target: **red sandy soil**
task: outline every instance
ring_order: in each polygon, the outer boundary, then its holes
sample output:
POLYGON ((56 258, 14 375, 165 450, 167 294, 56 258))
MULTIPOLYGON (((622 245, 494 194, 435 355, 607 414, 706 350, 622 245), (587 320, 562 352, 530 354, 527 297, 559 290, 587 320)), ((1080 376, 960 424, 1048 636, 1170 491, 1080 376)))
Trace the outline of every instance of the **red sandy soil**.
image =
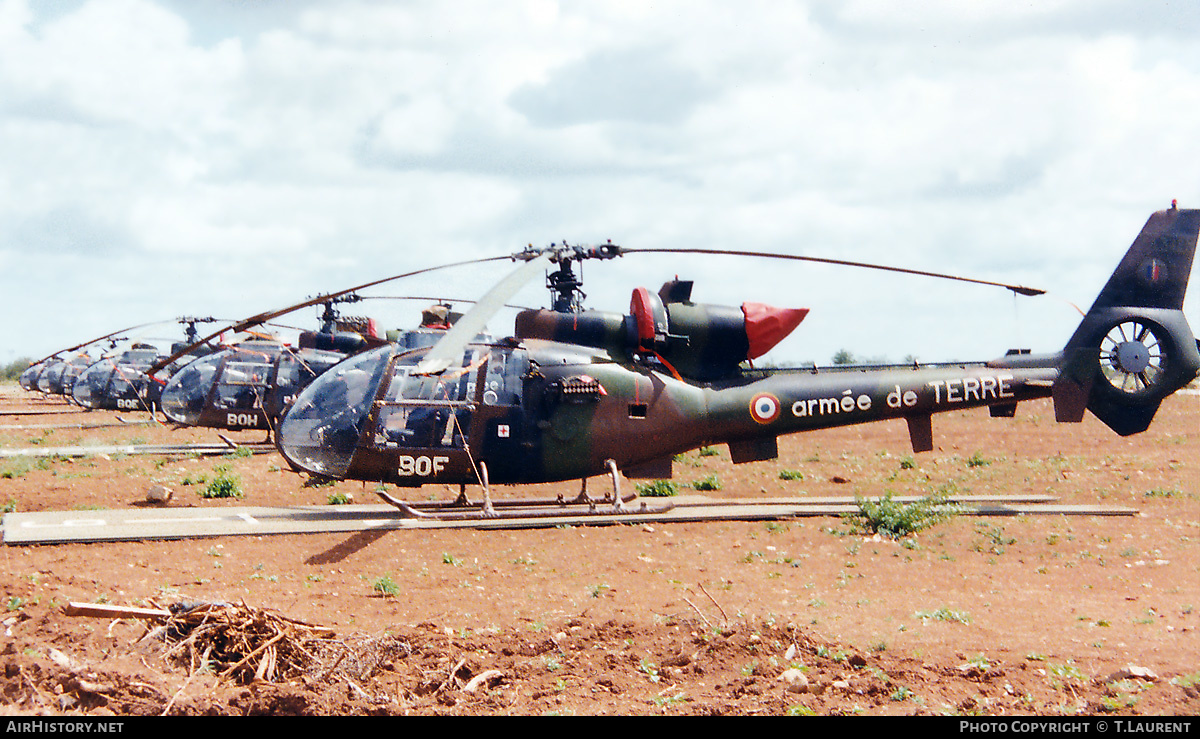
MULTIPOLYGON (((734 467, 723 447, 716 456, 682 455, 674 468, 677 483, 717 476, 720 496, 741 497, 957 493, 1056 496, 1060 503, 1134 507, 1138 516, 955 517, 899 542, 866 535, 850 520, 833 518, 506 531, 444 530, 3 547, 2 711, 24 715, 261 714, 841 714, 1200 714, 1200 396, 1168 398, 1149 432, 1122 440, 1090 416, 1083 424, 1057 425, 1048 403, 1023 403, 1015 419, 990 419, 983 410, 935 418, 935 452, 912 456, 903 423, 884 423, 782 439, 779 459, 734 467), (69 601, 157 608, 184 601, 228 602, 334 630, 334 636, 310 647, 314 659, 270 680, 231 676, 169 641, 141 640, 155 621, 64 615, 69 601), (806 678, 806 689, 790 689, 782 676, 791 667, 806 678)), ((357 483, 310 485, 272 453, 246 457, 88 457, 74 460, 0 461, 0 501, 20 512, 142 506, 154 483, 174 488, 170 506, 321 505, 340 493, 374 504, 372 489, 357 483), (245 492, 242 500, 210 500, 199 496, 217 465, 229 465, 245 492)), ((3 429, 0 446, 214 441, 213 430, 131 426, 99 429, 3 429)), ((0 411, 66 406, 7 386, 0 390, 0 411)), ((110 420, 113 413, 0 417, 6 425, 110 420)), ((577 483, 503 491, 520 497, 577 491, 577 483)), ((421 496, 452 497, 456 491, 432 485, 421 496)))

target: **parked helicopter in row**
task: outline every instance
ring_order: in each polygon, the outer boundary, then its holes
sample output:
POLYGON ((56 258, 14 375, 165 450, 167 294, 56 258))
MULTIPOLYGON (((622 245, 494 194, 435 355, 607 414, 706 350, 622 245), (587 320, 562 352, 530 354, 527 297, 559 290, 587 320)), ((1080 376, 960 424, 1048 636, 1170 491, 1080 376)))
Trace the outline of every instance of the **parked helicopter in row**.
POLYGON ((41 392, 46 395, 54 395, 70 397, 76 378, 95 360, 89 352, 72 350, 49 358, 30 366, 19 378, 19 385, 28 390, 41 392))
MULTIPOLYGON (((492 515, 489 484, 561 481, 608 473, 614 482, 613 510, 624 509, 617 476, 668 478, 674 455, 704 445, 727 444, 735 464, 775 458, 780 435, 894 418, 905 418, 914 452, 933 448, 932 415, 986 405, 996 417, 1012 416, 1019 402, 1050 396, 1059 422, 1079 422, 1087 409, 1121 436, 1145 431, 1163 399, 1192 381, 1200 370, 1200 348, 1181 310, 1200 228, 1200 211, 1173 208, 1152 215, 1065 347, 1047 354, 1014 353, 981 362, 877 368, 784 370, 749 369, 745 364, 795 328, 805 312, 746 304, 738 309, 692 303, 690 282, 670 281, 657 294, 638 287, 625 314, 580 309, 573 265, 587 259, 610 259, 632 251, 617 246, 532 248, 512 257, 523 262, 431 347, 381 346, 350 357, 313 381, 297 398, 278 426, 277 447, 294 468, 325 477, 417 486, 434 483, 484 486, 484 515, 492 515), (557 263, 549 278, 555 309, 523 311, 517 318, 515 336, 496 342, 473 339, 503 302, 534 275, 557 263)), ((380 493, 407 514, 420 515, 413 506, 380 493)), ((1004 286, 1022 295, 1039 292, 1018 286, 1004 286)))
POLYGON ((22 389, 33 392, 38 391, 38 379, 41 372, 47 363, 43 360, 31 363, 19 376, 18 384, 22 389))
POLYGON ((324 309, 319 330, 300 332, 296 348, 272 336, 261 334, 193 361, 170 378, 162 392, 162 407, 166 416, 176 424, 231 430, 264 430, 270 433, 296 394, 315 378, 353 354, 389 343, 410 348, 434 344, 457 315, 445 305, 435 305, 423 312, 422 325, 414 330, 389 332, 382 337, 375 320, 364 317, 339 316, 334 306, 341 303, 357 302, 363 298, 353 293, 324 301, 324 309))
MULTIPOLYGON (((72 392, 74 402, 88 409, 128 410, 156 412, 163 384, 149 376, 145 370, 165 356, 154 344, 139 341, 118 352, 110 352, 86 369, 75 382, 72 392)), ((196 324, 217 321, 211 317, 183 317, 175 320, 186 327, 183 341, 172 342, 171 351, 175 352, 195 342, 197 335, 196 324)), ((217 350, 213 344, 204 343, 194 346, 182 357, 166 368, 164 376, 169 377, 189 362, 217 350)))
MULTIPOLYGON (((196 337, 196 323, 217 321, 213 318, 182 317, 178 319, 145 323, 123 328, 81 343, 31 364, 20 376, 19 383, 23 389, 61 396, 68 401, 89 409, 150 410, 159 389, 147 380, 142 370, 164 356, 152 340, 142 338, 131 340, 120 335, 167 323, 178 323, 186 326, 184 341, 173 343, 172 350, 188 346, 196 337), (108 343, 106 350, 95 349, 104 342, 108 343), (99 351, 99 358, 93 357, 93 351, 99 351)), ((205 351, 201 345, 191 351, 205 351)))

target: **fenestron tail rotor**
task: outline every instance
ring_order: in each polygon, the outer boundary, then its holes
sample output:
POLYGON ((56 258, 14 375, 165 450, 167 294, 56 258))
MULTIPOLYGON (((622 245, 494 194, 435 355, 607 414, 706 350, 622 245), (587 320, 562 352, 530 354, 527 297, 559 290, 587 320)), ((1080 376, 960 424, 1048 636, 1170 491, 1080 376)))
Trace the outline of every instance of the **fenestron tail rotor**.
POLYGON ((1115 389, 1128 395, 1137 395, 1153 391, 1163 378, 1166 356, 1162 341, 1151 325, 1143 321, 1132 319, 1116 324, 1100 341, 1100 365, 1103 375, 1115 389))

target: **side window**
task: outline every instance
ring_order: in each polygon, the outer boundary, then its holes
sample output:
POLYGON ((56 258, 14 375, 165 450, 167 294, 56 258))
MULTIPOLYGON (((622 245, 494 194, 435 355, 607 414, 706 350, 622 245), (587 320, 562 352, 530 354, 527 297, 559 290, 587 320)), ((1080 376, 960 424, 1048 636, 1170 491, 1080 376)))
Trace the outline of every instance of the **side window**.
POLYGON ((222 372, 217 390, 216 400, 218 407, 229 409, 253 409, 261 406, 262 391, 271 368, 269 364, 242 362, 227 362, 222 372))
POLYGON ((379 402, 373 439, 375 446, 385 448, 461 448, 465 446, 470 419, 476 371, 483 358, 479 351, 473 349, 464 359, 464 366, 436 375, 409 375, 412 365, 393 365, 390 385, 379 402))
POLYGON ((488 405, 519 405, 522 400, 524 377, 528 370, 528 359, 526 353, 507 350, 493 350, 489 361, 483 395, 483 404, 488 405))

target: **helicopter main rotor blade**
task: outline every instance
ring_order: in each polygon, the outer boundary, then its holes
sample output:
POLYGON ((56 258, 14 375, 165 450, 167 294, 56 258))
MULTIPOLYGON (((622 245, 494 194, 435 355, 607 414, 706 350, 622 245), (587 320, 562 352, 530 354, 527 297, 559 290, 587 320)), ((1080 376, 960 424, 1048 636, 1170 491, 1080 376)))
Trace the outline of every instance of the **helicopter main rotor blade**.
POLYGON ((1022 296, 1035 296, 1045 294, 1046 290, 928 271, 846 260, 764 252, 691 248, 679 249, 655 248, 630 248, 622 249, 622 253, 707 254, 765 258, 810 262, 870 269, 959 281, 990 286, 1002 287, 1022 296))
POLYGON ((264 312, 248 318, 212 333, 148 368, 146 374, 153 375, 176 360, 198 347, 228 331, 237 332, 298 310, 325 302, 347 294, 388 282, 448 268, 504 260, 511 260, 511 256, 497 256, 457 262, 420 269, 376 280, 335 292, 321 295, 282 309, 264 312))
MULTIPOLYGON (((372 296, 363 296, 362 300, 385 300, 408 301, 418 301, 451 304, 460 303, 476 304, 478 300, 472 299, 430 295, 426 296, 372 296)), ((529 306, 510 304, 506 304, 502 307, 523 310, 532 310, 529 306)))
POLYGON ((470 311, 457 321, 414 368, 413 374, 436 374, 461 361, 465 347, 486 325, 491 318, 531 279, 546 268, 556 257, 555 253, 547 251, 527 261, 502 280, 485 294, 470 311))
POLYGON ((44 358, 35 364, 44 362, 55 356, 71 352, 104 340, 122 333, 152 326, 170 322, 168 321, 155 321, 135 325, 114 331, 76 345, 72 347, 60 350, 44 358))

